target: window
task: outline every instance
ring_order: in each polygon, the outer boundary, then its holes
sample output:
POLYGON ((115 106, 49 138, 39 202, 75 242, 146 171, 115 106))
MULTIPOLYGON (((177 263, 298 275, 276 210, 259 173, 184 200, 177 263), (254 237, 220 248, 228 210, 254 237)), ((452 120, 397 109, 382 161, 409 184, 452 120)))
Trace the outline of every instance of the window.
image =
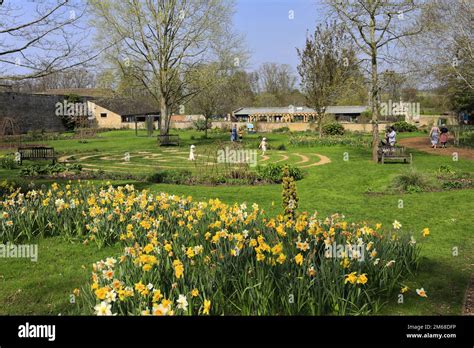
POLYGON ((107 117, 107 113, 101 113, 100 116, 102 118, 106 118, 107 117))

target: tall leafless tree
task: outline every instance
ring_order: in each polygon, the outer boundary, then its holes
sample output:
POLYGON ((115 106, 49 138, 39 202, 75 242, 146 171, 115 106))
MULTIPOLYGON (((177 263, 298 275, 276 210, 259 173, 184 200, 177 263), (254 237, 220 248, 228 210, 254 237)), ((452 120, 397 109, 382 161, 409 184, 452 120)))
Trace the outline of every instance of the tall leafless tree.
POLYGON ((372 111, 372 157, 374 161, 378 161, 379 129, 378 123, 380 112, 380 104, 379 67, 385 56, 389 56, 390 50, 397 50, 397 45, 401 43, 403 39, 422 33, 422 26, 419 21, 419 12, 423 2, 415 0, 326 0, 328 4, 339 21, 347 30, 362 53, 368 58, 370 66, 370 79, 371 83, 370 94, 370 99, 372 111))
POLYGON ((19 2, 7 0, 0 5, 0 83, 37 78, 45 76, 79 66, 92 61, 101 52, 93 52, 83 44, 85 38, 89 35, 89 31, 80 26, 88 8, 83 2, 72 0, 50 0, 34 2, 19 2))
POLYGON ((160 123, 160 131, 162 135, 169 134, 170 115, 199 91, 190 89, 189 72, 208 58, 217 39, 231 22, 231 15, 233 7, 231 0, 125 0, 121 1, 103 0, 91 0, 90 2, 97 16, 95 23, 98 29, 100 42, 117 42, 114 53, 121 67, 129 69, 130 74, 140 81, 160 107, 161 112, 160 123))

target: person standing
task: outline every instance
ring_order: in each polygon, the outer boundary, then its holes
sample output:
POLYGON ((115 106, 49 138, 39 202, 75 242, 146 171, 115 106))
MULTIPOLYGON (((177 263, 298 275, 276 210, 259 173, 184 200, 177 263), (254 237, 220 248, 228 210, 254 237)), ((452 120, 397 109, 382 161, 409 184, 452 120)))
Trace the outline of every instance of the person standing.
POLYGON ((438 144, 440 132, 440 129, 435 125, 434 124, 432 128, 431 128, 429 136, 430 136, 431 144, 432 144, 431 146, 432 148, 436 148, 438 144))
POLYGON ((233 142, 237 141, 238 138, 237 125, 234 124, 231 132, 231 141, 233 142))
POLYGON ((440 130, 441 132, 440 141, 441 143, 443 148, 444 148, 448 147, 446 145, 448 141, 449 135, 449 131, 447 127, 443 124, 440 130))

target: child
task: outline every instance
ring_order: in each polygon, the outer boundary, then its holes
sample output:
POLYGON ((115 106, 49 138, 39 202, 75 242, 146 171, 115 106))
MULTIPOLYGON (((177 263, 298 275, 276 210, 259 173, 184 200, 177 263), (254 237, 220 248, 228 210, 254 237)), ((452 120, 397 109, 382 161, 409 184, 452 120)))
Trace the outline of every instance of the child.
POLYGON ((446 126, 444 125, 442 125, 441 130, 440 141, 442 145, 443 148, 446 148, 446 145, 448 140, 448 136, 449 132, 446 126))
POLYGON ((261 142, 259 146, 260 149, 262 149, 262 156, 264 156, 267 149, 267 147, 266 138, 264 137, 261 142))

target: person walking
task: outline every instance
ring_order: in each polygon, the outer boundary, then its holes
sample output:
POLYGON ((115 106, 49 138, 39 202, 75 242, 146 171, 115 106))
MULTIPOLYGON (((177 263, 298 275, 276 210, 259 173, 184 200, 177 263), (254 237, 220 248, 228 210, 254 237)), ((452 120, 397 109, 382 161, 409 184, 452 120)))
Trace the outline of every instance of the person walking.
POLYGON ((432 125, 434 126, 431 128, 429 136, 431 141, 431 146, 432 148, 436 148, 438 144, 439 140, 440 130, 436 125, 432 125))
POLYGON ((447 127, 443 124, 440 130, 441 131, 440 140, 443 149, 447 147, 446 145, 448 141, 449 135, 449 131, 447 127))

